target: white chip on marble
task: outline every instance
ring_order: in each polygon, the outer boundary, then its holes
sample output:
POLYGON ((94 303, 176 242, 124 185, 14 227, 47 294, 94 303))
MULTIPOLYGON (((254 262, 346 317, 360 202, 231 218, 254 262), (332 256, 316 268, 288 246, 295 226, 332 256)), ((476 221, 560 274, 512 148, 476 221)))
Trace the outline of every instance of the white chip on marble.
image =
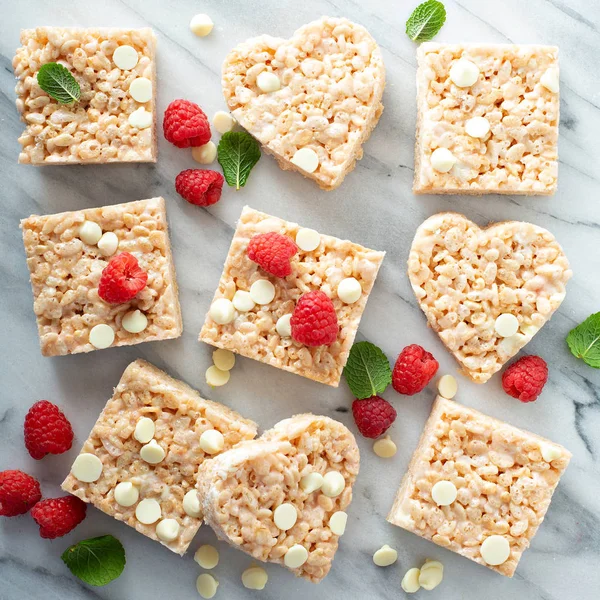
POLYGON ((281 88, 281 83, 278 77, 274 73, 267 71, 263 71, 257 76, 256 81, 257 86, 263 93, 269 93, 277 91, 281 88))
POLYGON ((234 367, 236 358, 234 353, 228 350, 219 348, 213 351, 212 357, 214 365, 219 369, 223 371, 229 371, 234 367))
POLYGON ((240 312, 249 312, 255 307, 255 303, 248 291, 241 290, 237 290, 234 295, 232 301, 234 308, 240 312))
POLYGON ((201 568, 206 569, 212 569, 218 565, 219 561, 219 552, 215 547, 211 545, 206 544, 199 547, 194 556, 194 560, 201 568))
POLYGON ((326 496, 331 497, 335 497, 342 493, 345 487, 345 480, 342 474, 338 471, 328 471, 323 478, 324 480, 321 489, 322 493, 326 496))
POLYGON ((129 507, 135 504, 139 498, 139 490, 130 482, 121 482, 116 485, 113 493, 115 501, 120 505, 125 507, 129 507))
POLYGON ((298 247, 302 250, 307 252, 312 251, 319 247, 321 239, 320 234, 316 230, 308 228, 302 228, 297 232, 296 236, 295 241, 298 247))
POLYGON ((445 173, 449 172, 456 163, 456 159, 454 155, 446 148, 437 148, 432 152, 430 160, 433 169, 439 172, 445 173))
POLYGON ((273 514, 275 524, 281 531, 286 531, 292 528, 295 524, 297 520, 297 511, 293 504, 287 503, 283 503, 276 508, 273 514))
POLYGON ((129 312, 125 314, 122 320, 122 326, 127 332, 135 334, 143 331, 146 329, 148 322, 146 315, 139 310, 135 310, 129 312))
POLYGON ((474 117, 466 121, 465 126, 465 130, 468 135, 474 138, 482 138, 486 136, 490 130, 490 124, 488 120, 484 117, 478 116, 479 117, 474 117))
POLYGON ((216 593, 219 584, 217 580, 211 575, 206 573, 200 575, 197 579, 196 583, 196 587, 199 594, 204 599, 208 600, 214 597, 216 593))
POLYGON ((222 451, 224 447, 224 437, 222 433, 215 429, 211 429, 203 432, 200 437, 200 448, 208 454, 212 455, 222 451))
POLYGON ((503 564, 510 557, 510 545, 508 541, 504 536, 498 535, 491 535, 485 539, 481 546, 480 552, 482 558, 487 565, 496 566, 503 564))
POLYGON ((235 124, 235 120, 232 115, 224 111, 219 111, 215 113, 212 121, 214 128, 215 126, 216 131, 222 134, 226 133, 232 130, 235 124))
POLYGON ((316 152, 310 148, 302 148, 296 151, 290 162, 298 167, 308 173, 313 173, 319 167, 319 158, 316 152))
POLYGON ((516 334, 519 328, 519 322, 516 316, 512 314, 508 313, 503 313, 497 317, 495 321, 494 328, 496 332, 500 337, 507 338, 511 337, 516 334))
POLYGON ((211 18, 206 14, 197 14, 191 18, 189 27, 192 32, 196 35, 200 37, 204 37, 211 33, 212 29, 213 31, 214 24, 211 18))
POLYGON ((114 232, 105 232, 97 243, 98 248, 103 256, 111 256, 118 250, 119 240, 117 236, 114 232))
POLYGON ((202 516, 202 512, 198 496, 197 491, 193 489, 188 491, 185 495, 183 501, 183 508, 187 515, 192 517, 197 518, 202 516))
POLYGON ((205 144, 201 146, 193 147, 192 150, 192 156, 194 160, 198 163, 203 165, 207 165, 213 163, 217 156, 217 148, 214 142, 210 141, 205 144))
POLYGON ((154 499, 148 498, 142 500, 136 507, 135 512, 135 516, 140 523, 148 525, 157 522, 161 517, 161 508, 159 502, 154 499))
POLYGON ((98 324, 91 329, 89 335, 89 342, 97 349, 104 349, 110 347, 114 341, 115 335, 114 330, 107 324, 98 324))
POLYGON ((324 482, 323 476, 319 473, 310 473, 302 477, 300 481, 300 487, 308 494, 312 493, 317 490, 321 489, 324 482))
POLYGON ((454 63, 450 69, 449 74, 450 78, 456 86, 463 88, 472 86, 478 79, 480 72, 479 68, 470 60, 461 58, 454 63))
POLYGON ((398 555, 397 551, 386 544, 376 551, 373 556, 373 560, 374 564, 381 567, 385 567, 394 564, 397 560, 398 555))
POLYGON ((456 379, 451 375, 447 374, 442 376, 438 382, 437 386, 439 394, 444 398, 448 399, 452 399, 456 395, 458 388, 458 384, 456 379))
POLYGON ((136 101, 140 103, 148 103, 152 98, 152 82, 147 77, 138 77, 130 84, 129 91, 130 96, 136 101))
POLYGON ((263 568, 256 566, 251 566, 242 573, 242 582, 245 588, 253 590, 263 590, 268 580, 268 574, 263 568))
POLYGON ((413 593, 417 592, 420 588, 419 580, 420 572, 419 568, 410 568, 405 574, 401 582, 401 586, 404 592, 409 593, 413 593))
POLYGON ((348 516, 346 512, 342 511, 338 511, 333 513, 329 521, 329 527, 332 533, 339 536, 343 535, 345 531, 348 516))
POLYGON ((338 285, 337 292, 339 298, 346 304, 353 304, 362 296, 362 288, 360 282, 354 277, 343 278, 338 285))
POLYGON ((435 483, 432 488, 431 493, 432 498, 438 506, 447 506, 451 504, 456 500, 457 494, 457 489, 451 481, 446 480, 442 480, 435 483))
POLYGON ((213 321, 220 325, 224 325, 233 321, 235 317, 235 309, 233 303, 229 300, 225 298, 219 298, 213 302, 209 310, 209 314, 213 321))
POLYGON ((296 544, 291 546, 287 552, 284 557, 284 564, 289 568, 298 568, 304 564, 308 558, 308 551, 301 544, 296 544))
POLYGON ((396 454, 397 450, 396 444, 391 440, 390 435, 383 438, 376 440, 373 445, 373 449, 376 455, 382 458, 391 458, 396 454))
POLYGON ((87 220, 83 222, 78 231, 79 237, 83 242, 89 245, 96 245, 102 236, 102 230, 100 226, 95 222, 87 220))
POLYGON ((140 457, 146 462, 150 464, 154 465, 159 463, 165 458, 166 454, 165 450, 156 442, 157 441, 153 439, 141 448, 140 453, 140 457))
POLYGON ((152 440, 154 436, 155 432, 155 424, 153 420, 148 417, 142 417, 137 421, 134 433, 134 438, 141 443, 145 444, 152 440))
POLYGON ((82 482, 89 483, 97 481, 100 477, 103 469, 103 465, 100 459, 96 455, 89 453, 83 453, 77 456, 71 468, 71 474, 77 479, 82 482))
POLYGON ((231 376, 229 371, 224 371, 220 369, 214 365, 211 365, 206 371, 205 375, 207 384, 213 387, 219 387, 227 384, 231 376))
POLYGON ((265 279, 260 279, 253 283, 250 288, 250 295, 252 299, 256 304, 263 305, 269 304, 275 298, 275 287, 271 282, 265 279))
POLYGON ((123 45, 116 48, 112 57, 115 64, 119 69, 126 70, 132 70, 138 63, 139 58, 136 49, 129 45, 123 45))
POLYGON ((433 561, 427 560, 420 570, 418 578, 418 583, 424 590, 431 591, 440 584, 443 578, 443 565, 438 561, 433 561))
POLYGON ((548 90, 553 93, 558 93, 559 89, 559 73, 558 68, 554 67, 550 67, 543 73, 540 79, 540 83, 548 90))
POLYGON ((285 315, 284 315, 279 318, 276 324, 276 330, 278 334, 282 337, 291 337, 291 320, 292 314, 290 313, 285 315))
POLYGON ((162 520, 157 524, 156 529, 156 534, 158 538, 162 541, 167 542, 171 542, 175 540, 179 535, 180 530, 180 526, 176 519, 168 518, 162 520))

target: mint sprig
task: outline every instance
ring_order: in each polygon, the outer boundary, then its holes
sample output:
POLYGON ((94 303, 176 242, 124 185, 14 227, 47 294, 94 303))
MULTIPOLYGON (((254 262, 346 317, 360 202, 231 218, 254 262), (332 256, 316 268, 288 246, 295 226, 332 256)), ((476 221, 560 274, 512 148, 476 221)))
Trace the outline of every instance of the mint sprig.
POLYGON ((406 24, 406 32, 410 39, 417 42, 428 41, 432 39, 440 30, 444 24, 446 19, 446 11, 444 5, 437 0, 427 0, 414 9, 406 24))
POLYGON ((37 80, 40 88, 53 98, 62 104, 70 104, 80 99, 81 91, 79 84, 69 70, 59 63, 47 63, 40 68, 37 75, 37 80))
POLYGON ((61 558, 73 574, 84 582, 94 586, 104 586, 120 576, 126 564, 125 552, 121 543, 112 534, 84 540, 70 547, 62 554, 61 558))
POLYGON ((392 381, 392 372, 388 359, 380 348, 369 342, 363 341, 354 344, 351 349, 348 360, 343 373, 352 392, 357 399, 364 399, 382 393, 392 381))
POLYGON ((580 358, 588 365, 594 368, 600 368, 600 312, 591 315, 579 325, 570 331, 566 339, 568 345, 572 353, 575 357, 580 358))
POLYGON ((218 161, 223 170, 224 176, 229 186, 239 189, 245 185, 252 169, 261 157, 260 147, 257 141, 248 132, 227 132, 222 136, 218 146, 218 161))

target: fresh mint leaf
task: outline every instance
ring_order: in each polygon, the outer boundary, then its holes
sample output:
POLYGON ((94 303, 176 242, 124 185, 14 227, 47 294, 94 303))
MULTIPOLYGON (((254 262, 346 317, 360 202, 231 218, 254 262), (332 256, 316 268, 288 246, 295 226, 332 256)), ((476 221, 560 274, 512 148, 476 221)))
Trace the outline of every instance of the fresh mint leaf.
POLYGON ((382 393, 392 381, 392 372, 388 359, 380 348, 369 342, 357 342, 352 346, 347 363, 344 369, 343 373, 352 392, 357 399, 364 399, 382 393))
POLYGON ((125 552, 121 543, 112 534, 84 540, 68 548, 60 557, 74 575, 86 583, 93 586, 104 586, 120 576, 126 564, 125 552))
POLYGON ((47 63, 40 68, 37 75, 37 80, 40 88, 57 101, 62 104, 70 104, 79 100, 81 93, 79 84, 69 70, 61 64, 55 63, 47 63))
POLYGON ((445 22, 446 18, 446 11, 444 5, 437 0, 427 0, 414 9, 406 24, 406 32, 410 39, 417 42, 428 41, 432 39, 438 33, 445 22))
POLYGON ((568 345, 572 353, 575 357, 580 358, 588 365, 594 368, 600 368, 600 311, 590 316, 582 323, 570 331, 566 339, 568 345))
POLYGON ((227 132, 222 136, 218 146, 218 161, 223 170, 225 179, 229 185, 238 189, 246 184, 249 175, 252 169, 261 157, 260 147, 257 141, 248 132, 227 132))

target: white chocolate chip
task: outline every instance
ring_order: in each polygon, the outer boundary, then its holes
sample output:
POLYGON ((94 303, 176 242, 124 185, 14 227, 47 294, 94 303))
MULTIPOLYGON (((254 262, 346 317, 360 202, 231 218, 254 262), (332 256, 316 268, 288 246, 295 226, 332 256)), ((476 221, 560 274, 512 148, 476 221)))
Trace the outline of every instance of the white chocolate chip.
POLYGON ((551 462, 556 459, 561 457, 561 453, 558 448, 549 444, 542 442, 540 446, 540 449, 542 457, 546 462, 551 462))
POLYGON ((323 478, 324 480, 321 489, 322 493, 326 496, 331 497, 335 497, 342 493, 345 487, 345 480, 342 474, 338 471, 328 471, 323 478))
POLYGON ((71 468, 71 474, 77 479, 82 482, 89 483, 97 481, 100 477, 103 469, 103 465, 100 459, 96 455, 89 453, 81 453, 75 460, 71 468))
POLYGON ((447 374, 442 376, 439 380, 437 385, 439 394, 444 398, 448 399, 452 399, 456 395, 458 388, 458 384, 456 379, 451 375, 447 374))
POLYGON ((424 589, 428 591, 432 590, 440 584, 443 578, 443 565, 437 561, 431 561, 427 560, 421 568, 419 573, 418 580, 419 585, 424 589))
POLYGON ((420 572, 419 568, 410 568, 405 574, 401 582, 401 586, 404 592, 409 593, 413 593, 417 592, 420 588, 419 580, 420 572))
POLYGON ((222 349, 216 349, 213 353, 212 357, 214 365, 219 369, 223 371, 229 371, 234 367, 236 358, 234 353, 228 350, 222 349))
POLYGON ((268 574, 263 568, 256 566, 252 566, 244 571, 242 574, 242 582, 245 588, 253 590, 263 590, 268 580, 268 574))
POLYGON ((232 301, 234 308, 240 312, 248 312, 255 307, 255 303, 248 291, 237 290, 234 295, 232 301))
POLYGON ((208 454, 212 455, 222 451, 224 447, 224 437, 222 433, 217 430, 211 429, 203 432, 200 437, 200 448, 208 454))
POLYGON ((87 220, 83 222, 78 231, 79 237, 83 242, 89 245, 96 245, 102 236, 102 230, 100 226, 95 222, 87 220))
POLYGON ((119 482, 115 488, 113 493, 115 501, 120 505, 126 507, 132 506, 139 500, 139 490, 130 482, 119 482))
POLYGON ((137 64, 139 59, 137 51, 131 46, 127 45, 123 45, 116 48, 113 54, 113 61, 118 68, 124 70, 133 70, 137 64))
POLYGON ((141 443, 145 444, 152 440, 154 436, 155 432, 155 424, 153 420, 148 417, 142 417, 137 421, 134 433, 134 438, 141 443))
POLYGON ((355 277, 349 277, 342 280, 338 285, 337 292, 338 296, 343 303, 350 304, 354 303, 362 296, 362 289, 361 285, 355 277))
POLYGON ((474 138, 483 138, 487 135, 490 130, 490 124, 488 120, 484 117, 477 116, 479 117, 474 117, 466 121, 465 126, 465 130, 468 135, 474 138))
POLYGON ((128 118, 128 121, 131 126, 141 130, 150 127, 153 123, 153 117, 152 112, 146 111, 145 107, 140 107, 131 113, 128 118))
POLYGON ((235 119, 228 113, 224 111, 219 111, 214 115, 212 123, 218 133, 222 133, 220 134, 226 133, 232 130, 235 124, 235 119))
POLYGON ((213 321, 221 326, 232 322, 235 317, 235 309, 233 303, 229 300, 225 298, 219 298, 213 302, 209 310, 209 314, 213 321))
POLYGON ((292 314, 290 313, 279 318, 276 324, 276 330, 278 334, 282 337, 291 337, 291 320, 292 314))
POLYGON ((212 569, 218 565, 219 561, 219 552, 214 546, 210 545, 203 545, 199 547, 194 556, 194 560, 201 568, 206 569, 212 569))
POLYGON ((129 312, 125 314, 122 320, 122 326, 127 332, 136 334, 141 332, 145 330, 147 326, 148 322, 146 315, 139 310, 135 310, 129 312))
POLYGON ((319 247, 321 239, 320 234, 316 231, 312 229, 306 228, 302 228, 297 232, 295 240, 298 247, 302 250, 307 252, 312 251, 319 247))
POLYGON ((373 445, 373 449, 376 455, 382 458, 391 458, 396 454, 397 450, 396 444, 395 444, 388 435, 383 438, 375 441, 373 445))
POLYGON ((319 167, 319 158, 316 152, 309 148, 302 148, 296 151, 290 162, 298 167, 302 170, 308 173, 313 173, 319 167))
POLYGON ((437 148, 432 152, 430 161, 433 169, 439 172, 445 173, 449 172, 456 163, 456 159, 452 153, 448 149, 444 148, 437 148))
POLYGON ((139 522, 146 525, 153 524, 161 518, 161 508, 159 502, 154 499, 144 499, 136 506, 135 515, 139 522))
POLYGON ((463 88, 472 86, 478 79, 480 71, 478 67, 472 61, 465 59, 459 59, 451 66, 449 73, 450 78, 457 87, 463 88))
POLYGON ((213 387, 219 387, 227 384, 230 378, 230 371, 223 371, 214 365, 209 367, 206 371, 205 375, 207 384, 213 387))
POLYGON ((211 33, 214 26, 212 19, 206 14, 197 14, 191 19, 189 27, 192 32, 196 35, 200 37, 204 37, 211 33))
POLYGON ((305 493, 309 494, 320 489, 324 482, 323 476, 319 473, 310 473, 302 477, 300 482, 300 486, 305 493))
POLYGON ((192 147, 192 156, 194 160, 200 164, 207 165, 213 163, 216 158, 217 154, 217 147, 211 140, 202 146, 192 147))
POLYGON ((171 518, 161 520, 156 527, 156 534, 158 538, 162 541, 167 542, 171 542, 175 540, 179 535, 180 529, 180 525, 176 520, 171 518))
POLYGON ((303 546, 299 544, 295 544, 288 550, 284 557, 284 564, 289 568, 293 569, 298 568, 304 564, 308 558, 308 551, 303 546))
POLYGON ((441 480, 434 484, 431 491, 432 500, 439 506, 447 506, 451 504, 456 500, 457 494, 457 489, 451 481, 441 480))
POLYGON ((330 518, 329 523, 329 527, 332 533, 339 536, 343 535, 345 531, 348 516, 346 512, 342 511, 336 511, 330 518))
POLYGON ((540 79, 540 83, 548 90, 553 93, 559 93, 559 70, 555 67, 550 67, 543 73, 540 79))
POLYGON ((89 335, 89 342, 97 349, 104 349, 110 347, 114 341, 115 335, 114 331, 108 324, 98 324, 91 329, 89 335))
POLYGON ((119 245, 119 241, 117 235, 113 232, 105 232, 97 243, 98 248, 103 256, 112 256, 116 251, 119 245))
POLYGON ((271 282, 265 279, 260 279, 253 283, 250 288, 250 295, 252 299, 256 304, 263 305, 269 304, 275 298, 275 287, 271 282))
POLYGON ((219 584, 217 580, 211 575, 206 573, 200 575, 197 579, 196 583, 196 587, 198 592, 201 597, 207 600, 213 598, 215 595, 219 584))
POLYGON ((199 500, 198 495, 196 490, 189 490, 185 495, 183 501, 183 508, 187 515, 196 518, 201 517, 202 513, 199 500))
POLYGON ((138 77, 130 84, 129 91, 130 96, 136 101, 140 103, 148 103, 152 98, 152 83, 147 77, 138 77))
POLYGON ((373 556, 373 560, 374 564, 380 567, 385 567, 394 564, 397 560, 398 555, 397 551, 386 544, 376 551, 373 556))
POLYGON ((275 524, 281 531, 286 531, 292 528, 295 524, 297 520, 297 510, 291 503, 284 503, 276 508, 273 515, 275 524))
POLYGON ((500 535, 492 535, 485 539, 481 546, 480 552, 482 558, 487 565, 496 566, 503 564, 510 557, 510 545, 507 539, 500 535))
POLYGON ((500 337, 507 338, 514 336, 517 332, 519 328, 519 322, 516 316, 512 314, 508 313, 503 313, 497 317, 495 321, 494 328, 496 332, 500 337))
POLYGON ((140 453, 140 457, 146 462, 150 464, 158 464, 165 458, 166 454, 165 450, 156 442, 153 438, 152 440, 141 448, 140 453))
POLYGON ((256 81, 257 86, 263 93, 269 93, 277 91, 281 88, 281 83, 278 77, 274 73, 267 71, 263 71, 257 76, 256 81))

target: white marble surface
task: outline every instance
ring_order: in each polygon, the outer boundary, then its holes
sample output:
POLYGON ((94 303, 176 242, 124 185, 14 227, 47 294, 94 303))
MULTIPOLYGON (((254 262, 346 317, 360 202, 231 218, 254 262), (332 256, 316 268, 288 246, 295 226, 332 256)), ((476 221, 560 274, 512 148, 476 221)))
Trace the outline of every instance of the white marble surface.
MULTIPOLYGON (((141 356, 192 385, 207 397, 228 404, 266 427, 298 411, 311 411, 336 417, 354 429, 347 386, 335 390, 242 358, 226 388, 210 390, 203 379, 211 348, 196 342, 201 323, 218 280, 237 216, 245 204, 388 252, 358 335, 381 346, 392 361, 403 346, 417 341, 435 353, 443 372, 455 372, 455 364, 426 324, 407 282, 404 266, 414 230, 423 219, 440 210, 457 210, 483 225, 492 220, 525 219, 550 229, 563 245, 576 273, 560 311, 526 349, 543 356, 550 364, 550 380, 538 402, 525 406, 503 394, 498 375, 482 388, 461 379, 457 400, 562 443, 575 454, 545 521, 511 581, 386 523, 385 517, 435 395, 431 388, 410 399, 389 390, 385 395, 399 411, 391 433, 400 450, 390 462, 375 457, 367 440, 359 439, 363 459, 347 530, 329 576, 317 587, 293 577, 281 567, 268 566, 270 581, 264 592, 251 594, 241 586, 240 573, 252 562, 245 555, 220 544, 221 562, 214 573, 221 583, 217 597, 232 600, 250 597, 300 599, 401 598, 400 579, 405 570, 433 556, 446 565, 444 584, 422 597, 449 600, 525 598, 532 600, 592 600, 600 591, 600 374, 570 356, 564 340, 569 329, 599 308, 600 236, 599 190, 600 82, 597 73, 600 44, 600 3, 596 0, 476 0, 446 1, 449 17, 437 41, 550 43, 559 45, 562 81, 559 190, 553 198, 494 197, 414 197, 411 192, 415 114, 415 46, 404 34, 404 22, 417 1, 282 0, 126 0, 0 1, 0 171, 2 184, 0 317, 1 321, 0 468, 21 468, 40 478, 45 495, 52 496, 127 363, 141 356), (234 43, 263 32, 286 36, 298 26, 322 15, 346 16, 366 26, 381 45, 388 75, 383 117, 365 149, 365 157, 339 190, 326 194, 298 175, 280 171, 272 159, 263 156, 244 190, 224 192, 221 202, 207 211, 185 204, 172 189, 176 173, 194 165, 189 153, 161 141, 158 165, 36 168, 16 165, 21 127, 15 108, 11 59, 18 42, 19 29, 38 25, 81 26, 153 26, 158 36, 159 105, 161 112, 171 99, 184 96, 200 103, 209 114, 224 108, 219 85, 220 62, 234 43), (166 196, 186 331, 181 339, 54 359, 40 356, 18 221, 21 217, 158 196, 166 196), (23 447, 22 422, 29 405, 44 397, 62 405, 74 424, 77 440, 70 453, 34 462, 23 447), (201 40, 188 33, 189 18, 197 12, 208 12, 217 24, 211 36, 201 40), (399 564, 378 570, 371 562, 372 552, 386 542, 399 550, 399 564)), ((40 540, 32 518, 0 519, 0 599, 196 599, 194 583, 200 570, 191 558, 196 546, 216 539, 208 527, 200 531, 189 556, 181 559, 92 508, 85 522, 67 537, 53 541, 40 540), (121 578, 104 588, 88 588, 70 575, 58 556, 73 541, 106 533, 117 535, 127 548, 128 564, 121 578)))

